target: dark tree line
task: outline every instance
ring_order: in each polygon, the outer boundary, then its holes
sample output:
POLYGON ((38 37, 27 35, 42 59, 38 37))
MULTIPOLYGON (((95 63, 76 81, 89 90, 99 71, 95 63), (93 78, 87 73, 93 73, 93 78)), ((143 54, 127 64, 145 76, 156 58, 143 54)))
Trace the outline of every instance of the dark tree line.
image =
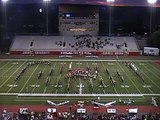
POLYGON ((155 47, 160 48, 160 30, 156 31, 149 37, 151 38, 148 38, 147 43, 150 47, 155 47))

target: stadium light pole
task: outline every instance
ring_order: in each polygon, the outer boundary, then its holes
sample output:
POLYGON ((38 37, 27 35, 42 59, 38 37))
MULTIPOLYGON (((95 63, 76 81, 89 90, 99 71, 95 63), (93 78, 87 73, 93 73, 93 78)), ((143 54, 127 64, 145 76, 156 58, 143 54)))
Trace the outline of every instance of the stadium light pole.
POLYGON ((112 25, 111 27, 112 23, 112 6, 115 1, 116 0, 107 0, 107 3, 111 4, 109 6, 109 36, 111 36, 111 31, 112 27, 111 29, 112 25))
POLYGON ((46 12, 46 34, 48 37, 49 29, 48 27, 49 27, 48 23, 49 25, 48 17, 49 15, 48 11, 49 3, 51 0, 43 0, 44 4, 45 4, 46 12))
POLYGON ((154 4, 158 1, 156 0, 148 0, 148 2, 150 9, 150 20, 149 33, 151 36, 152 32, 152 22, 153 12, 153 8, 154 4))
POLYGON ((5 31, 4 29, 5 33, 5 40, 7 37, 7 18, 6 7, 8 0, 2 0, 3 8, 3 13, 4 15, 3 16, 4 20, 3 18, 4 22, 4 27, 5 31))

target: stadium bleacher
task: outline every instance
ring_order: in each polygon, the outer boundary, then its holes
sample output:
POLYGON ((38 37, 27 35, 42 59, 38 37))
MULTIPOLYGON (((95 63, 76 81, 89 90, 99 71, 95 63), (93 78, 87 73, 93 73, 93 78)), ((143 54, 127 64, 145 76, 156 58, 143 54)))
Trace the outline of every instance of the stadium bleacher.
POLYGON ((137 55, 139 54, 138 44, 136 43, 136 39, 133 37, 112 37, 102 36, 104 37, 98 36, 92 36, 88 34, 87 35, 83 35, 65 36, 16 36, 12 43, 10 47, 10 53, 11 55, 22 54, 35 54, 35 52, 38 54, 55 55, 55 54, 60 56, 62 51, 64 55, 66 51, 67 52, 72 52, 71 54, 73 54, 73 52, 96 52, 101 52, 100 55, 103 54, 107 55, 106 54, 106 51, 108 55, 116 55, 114 54, 123 55, 127 52, 127 54, 134 53, 137 55))

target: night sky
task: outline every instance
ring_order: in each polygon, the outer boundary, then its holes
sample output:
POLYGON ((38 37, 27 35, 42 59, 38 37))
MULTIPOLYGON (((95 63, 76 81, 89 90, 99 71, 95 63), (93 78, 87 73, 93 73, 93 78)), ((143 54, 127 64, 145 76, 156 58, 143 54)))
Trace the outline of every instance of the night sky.
MULTIPOLYGON (((106 0, 51 0, 52 3, 57 3, 57 4, 61 3, 72 4, 87 4, 102 5, 107 5, 106 0)), ((115 1, 114 5, 117 6, 149 6, 149 3, 148 5, 147 0, 115 0, 115 1)), ((15 3, 25 3, 23 4, 30 3, 39 3, 43 1, 44 0, 10 0, 10 2, 15 3)), ((153 6, 157 7, 160 7, 160 0, 157 0, 157 3, 153 6)))
MULTIPOLYGON (((44 33, 45 31, 46 18, 45 9, 43 9, 43 0, 9 0, 7 4, 7 21, 8 33, 44 33), (38 9, 42 8, 43 12, 40 13, 38 9)), ((115 0, 113 12, 112 17, 112 33, 132 33, 136 30, 137 34, 143 35, 145 33, 149 33, 150 11, 149 7, 148 6, 147 0, 115 0)), ((49 6, 49 32, 52 33, 57 33, 59 32, 58 27, 59 23, 58 16, 58 6, 60 3, 69 4, 77 4, 83 5, 86 7, 89 5, 94 5, 99 7, 99 33, 105 34, 108 33, 109 10, 107 9, 109 8, 106 4, 105 0, 51 0, 51 2, 49 6)), ((160 7, 153 9, 152 27, 153 31, 160 29, 160 7)), ((160 0, 158 0, 155 6, 160 6, 160 0)), ((3 9, 0 9, 0 18, 2 18, 2 13, 3 9)), ((3 24, 2 19, 0 19, 0 25, 3 24)))

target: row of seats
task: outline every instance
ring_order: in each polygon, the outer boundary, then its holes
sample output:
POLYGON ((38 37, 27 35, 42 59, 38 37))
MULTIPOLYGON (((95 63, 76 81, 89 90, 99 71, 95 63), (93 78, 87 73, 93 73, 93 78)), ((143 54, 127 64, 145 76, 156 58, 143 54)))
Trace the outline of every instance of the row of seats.
POLYGON ((135 52, 139 51, 138 48, 138 46, 134 37, 112 37, 102 36, 104 37, 98 36, 56 36, 16 36, 13 41, 10 48, 10 51, 28 51, 32 50, 37 51, 62 51, 60 50, 70 51, 70 50, 74 51, 78 50, 79 51, 110 51, 114 52, 121 51, 131 51, 135 52))

